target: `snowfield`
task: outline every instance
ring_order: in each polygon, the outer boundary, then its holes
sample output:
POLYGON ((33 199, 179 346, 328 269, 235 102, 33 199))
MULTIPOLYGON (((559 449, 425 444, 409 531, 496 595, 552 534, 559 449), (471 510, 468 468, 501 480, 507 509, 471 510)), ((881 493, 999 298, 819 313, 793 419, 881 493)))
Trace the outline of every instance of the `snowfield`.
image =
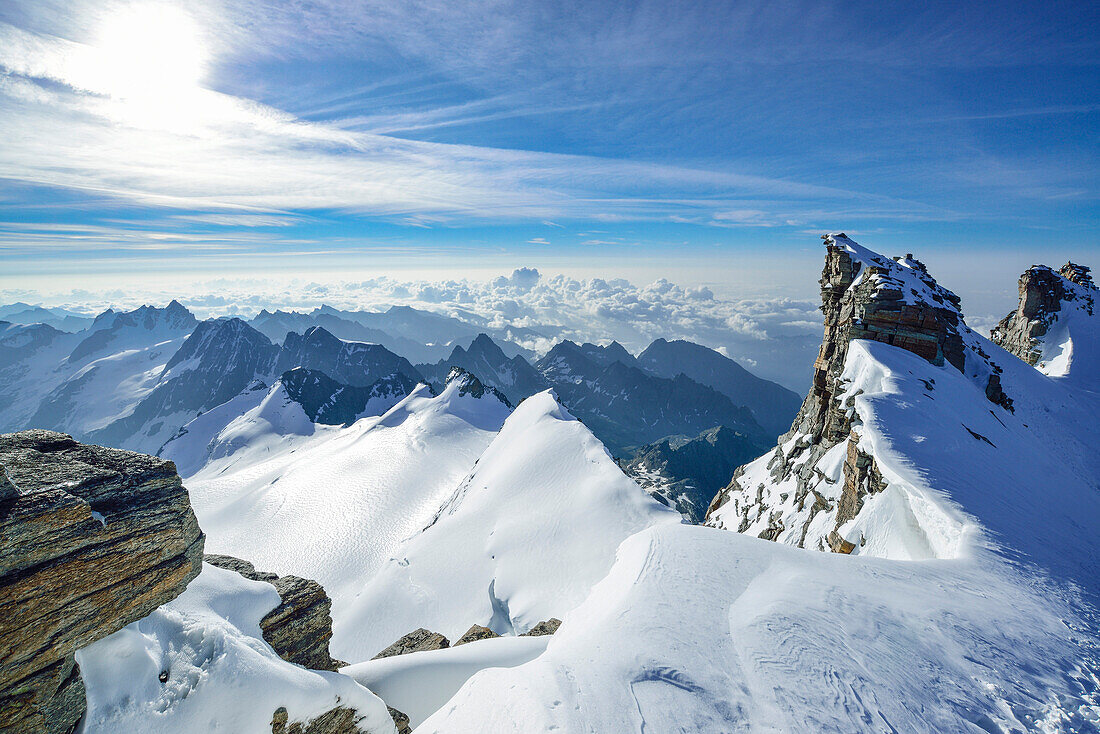
POLYGON ((1041 588, 1032 588, 1006 567, 987 568, 984 559, 908 562, 814 552, 707 527, 666 524, 636 534, 621 545, 613 568, 582 605, 568 614, 543 655, 519 667, 483 670, 468 681, 457 695, 416 730, 421 733, 512 732, 939 732, 1096 731, 1100 721, 1097 693, 1100 659, 1063 600, 1041 588))
POLYGON ((220 432, 210 446, 211 461, 185 481, 201 527, 207 534, 207 552, 231 554, 282 575, 293 574, 320 581, 333 601, 333 616, 339 619, 362 587, 401 542, 427 526, 508 415, 508 407, 488 394, 482 399, 460 394, 461 382, 454 381, 437 397, 423 385, 381 417, 365 418, 346 428, 311 424, 299 405, 272 392, 220 432))

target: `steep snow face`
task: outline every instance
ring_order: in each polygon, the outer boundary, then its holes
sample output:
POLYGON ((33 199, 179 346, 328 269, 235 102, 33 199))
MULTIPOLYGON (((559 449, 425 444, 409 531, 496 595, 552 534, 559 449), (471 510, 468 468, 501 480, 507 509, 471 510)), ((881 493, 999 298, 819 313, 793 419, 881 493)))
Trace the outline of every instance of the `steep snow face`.
POLYGON ((1018 577, 1010 566, 989 567, 974 559, 914 564, 811 552, 711 528, 665 524, 634 535, 620 546, 615 564, 582 605, 567 614, 544 654, 519 667, 482 670, 416 731, 421 732, 743 732, 832 731, 853 732, 1096 732, 1100 714, 1096 677, 1100 671, 1095 640, 1056 594, 1018 577))
MULTIPOLYGON (((209 461, 186 480, 194 510, 207 537, 207 551, 238 556, 281 574, 295 574, 319 580, 333 600, 333 618, 339 620, 346 616, 360 589, 403 540, 424 528, 467 473, 503 423, 510 409, 489 392, 478 398, 464 390, 464 381, 454 380, 436 397, 423 385, 380 417, 364 418, 348 427, 316 425, 281 389, 257 392, 264 397, 207 442, 209 461)), ((251 397, 244 395, 240 406, 226 406, 227 415, 241 409, 251 397)), ((405 628, 383 642, 387 644, 413 628, 405 628)), ((196 429, 195 443, 204 441, 196 429)), ((174 455, 170 444, 165 455, 174 455)))
POLYGON ((379 698, 349 678, 337 673, 308 670, 282 660, 263 639, 258 621, 281 602, 271 584, 247 580, 236 573, 204 564, 202 572, 181 595, 143 619, 75 653, 87 692, 88 709, 82 731, 126 734, 144 732, 191 734, 199 731, 270 732, 274 711, 285 707, 290 721, 308 721, 338 706, 357 709, 361 729, 379 734, 395 731, 385 705, 379 698))
POLYGON ((196 326, 198 322, 190 312, 177 301, 172 301, 166 308, 143 306, 133 311, 123 313, 108 311, 96 318, 85 337, 73 350, 69 357, 71 363, 82 363, 89 358, 95 358, 125 350, 187 336, 196 326))
POLYGON ((653 500, 621 472, 602 444, 547 391, 530 397, 517 408, 478 460, 471 474, 458 486, 431 526, 393 550, 391 556, 350 604, 334 614, 333 655, 351 661, 367 659, 409 630, 424 626, 453 638, 475 623, 486 625, 502 636, 523 633, 541 620, 560 615, 579 604, 610 567, 620 541, 651 525, 680 522, 680 515, 653 500))

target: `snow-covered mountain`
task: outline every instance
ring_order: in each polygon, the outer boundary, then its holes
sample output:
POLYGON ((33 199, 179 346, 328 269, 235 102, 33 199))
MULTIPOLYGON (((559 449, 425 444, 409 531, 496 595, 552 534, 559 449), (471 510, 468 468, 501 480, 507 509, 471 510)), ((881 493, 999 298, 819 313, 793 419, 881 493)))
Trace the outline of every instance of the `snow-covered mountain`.
POLYGON ((1096 732, 1100 721, 1100 640, 1095 613, 1100 505, 1096 365, 1074 358, 1067 377, 1049 377, 967 328, 956 299, 910 256, 890 261, 836 234, 829 237, 822 288, 826 327, 813 385, 794 424, 775 450, 739 470, 711 508, 708 522, 723 529, 664 524, 635 534, 619 546, 616 563, 581 606, 571 610, 544 654, 517 667, 482 670, 418 729, 423 732, 642 731, 996 731, 1096 732))
POLYGON ((257 377, 267 375, 272 369, 278 350, 267 338, 238 318, 206 320, 198 325, 157 376, 156 385, 130 412, 105 426, 86 433, 88 441, 154 454, 184 424, 201 412, 222 404, 239 393, 257 377))
POLYGON ((748 408, 735 405, 724 395, 681 374, 669 379, 650 374, 637 367, 635 358, 615 342, 605 347, 589 344, 580 345, 567 340, 556 344, 535 366, 551 384, 562 401, 615 455, 625 455, 640 447, 673 435, 694 436, 705 430, 721 425, 734 429, 763 448, 768 441, 767 432, 756 422, 748 408))
POLYGON ((99 315, 88 329, 71 334, 61 332, 43 324, 7 328, 0 339, 0 392, 10 388, 9 400, 0 400, 0 428, 11 430, 32 426, 62 430, 79 435, 104 426, 130 411, 156 385, 157 377, 167 361, 181 345, 196 323, 194 317, 177 301, 164 308, 145 306, 130 312, 121 313, 109 310, 99 315))
POLYGON ((0 307, 0 321, 23 325, 44 324, 65 332, 77 332, 88 328, 93 322, 94 318, 84 314, 57 307, 46 307, 19 302, 0 307))
POLYGON ((800 405, 800 399, 797 394, 773 382, 757 377, 733 360, 711 349, 688 341, 656 339, 637 358, 637 364, 643 369, 659 376, 669 378, 682 374, 703 385, 713 388, 727 397, 735 404, 748 407, 759 424, 772 434, 779 435, 787 430, 800 405))
POLYGON ((472 467, 471 474, 455 486, 427 527, 391 550, 389 558, 338 614, 334 605, 333 653, 348 660, 365 660, 407 631, 424 626, 454 639, 474 623, 484 625, 502 635, 521 634, 543 619, 561 616, 584 600, 592 586, 607 574, 620 541, 649 526, 680 522, 680 516, 647 496, 622 473, 600 442, 547 391, 531 397, 518 406, 472 467))
POLYGON ((520 354, 509 358, 488 334, 480 333, 466 349, 459 345, 455 346, 449 357, 433 365, 425 364, 417 365, 417 369, 434 384, 442 383, 451 368, 457 366, 477 376, 481 382, 502 392, 515 406, 528 397, 549 387, 548 381, 520 354))
MULTIPOLYGON (((314 423, 280 383, 269 389, 256 389, 217 409, 222 415, 205 414, 187 426, 187 435, 166 445, 164 455, 183 469, 193 507, 207 536, 207 551, 246 557, 256 565, 283 574, 292 573, 319 580, 333 600, 333 616, 338 626, 364 585, 406 539, 427 527, 498 431, 510 411, 507 405, 468 375, 458 372, 438 396, 423 384, 381 416, 363 418, 346 427, 314 423)), ((405 628, 378 647, 411 630, 405 628)), ((372 619, 369 628, 383 623, 372 619)))

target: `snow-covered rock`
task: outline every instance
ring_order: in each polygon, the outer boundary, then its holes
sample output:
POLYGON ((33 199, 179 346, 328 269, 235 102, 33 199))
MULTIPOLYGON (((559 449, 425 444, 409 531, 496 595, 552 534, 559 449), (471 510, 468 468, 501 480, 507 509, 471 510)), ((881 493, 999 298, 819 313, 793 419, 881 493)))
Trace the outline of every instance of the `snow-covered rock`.
POLYGON ((1096 312, 1097 289, 1092 280, 1089 268, 1069 262, 1057 272, 1043 265, 1033 266, 1021 276, 1019 283, 1019 307, 1007 316, 993 329, 991 337, 993 341, 1049 376, 1071 376, 1075 382, 1083 381, 1095 388, 1100 382, 1096 370, 1100 369, 1100 316, 1096 312))
POLYGON ((88 711, 83 730, 91 732, 149 732, 189 734, 200 731, 226 731, 244 734, 269 734, 277 711, 285 709, 285 721, 307 723, 340 708, 365 733, 391 734, 395 728, 384 703, 371 692, 340 673, 306 669, 283 660, 263 638, 259 620, 281 603, 280 595, 270 583, 250 580, 234 572, 207 564, 182 595, 146 617, 76 653, 87 688, 88 711))

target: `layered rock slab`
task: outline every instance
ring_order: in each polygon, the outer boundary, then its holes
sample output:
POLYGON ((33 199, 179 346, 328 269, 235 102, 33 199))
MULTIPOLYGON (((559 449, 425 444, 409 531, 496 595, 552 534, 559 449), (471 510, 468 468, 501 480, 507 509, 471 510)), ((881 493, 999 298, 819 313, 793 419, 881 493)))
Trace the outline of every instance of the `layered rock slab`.
POLYGON ((283 576, 267 572, 257 571, 251 563, 231 556, 206 553, 204 560, 212 565, 237 572, 246 578, 271 584, 279 594, 281 603, 259 620, 263 637, 284 660, 310 669, 334 671, 343 664, 333 659, 329 652, 329 641, 332 635, 331 602, 323 587, 315 581, 291 575, 283 576))
POLYGON ((84 690, 73 657, 76 650, 115 632, 178 596, 201 569, 204 537, 193 514, 187 494, 172 463, 146 455, 78 443, 69 436, 48 431, 33 430, 0 436, 0 464, 5 478, 0 479, 0 715, 7 731, 69 732, 84 713, 84 690))

